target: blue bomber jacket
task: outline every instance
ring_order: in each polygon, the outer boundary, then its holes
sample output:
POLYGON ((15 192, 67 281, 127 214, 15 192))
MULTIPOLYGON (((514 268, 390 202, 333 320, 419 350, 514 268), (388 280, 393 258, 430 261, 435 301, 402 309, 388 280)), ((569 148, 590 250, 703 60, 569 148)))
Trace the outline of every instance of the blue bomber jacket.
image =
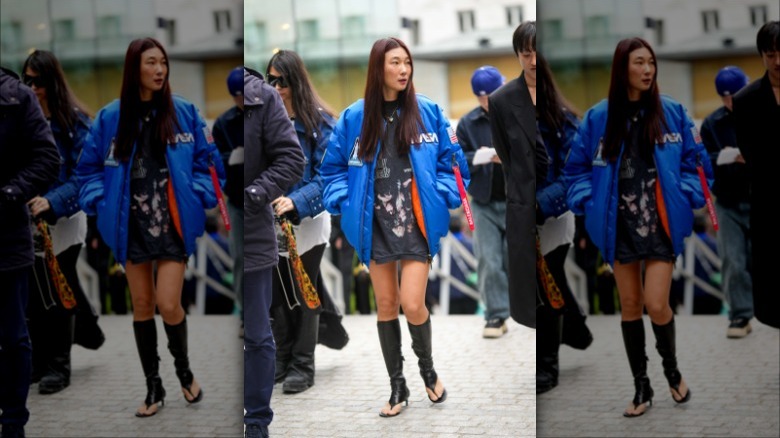
MULTIPOLYGON (((567 186, 567 201, 570 209, 577 215, 585 215, 585 226, 589 235, 608 263, 614 264, 616 241, 618 193, 618 173, 624 144, 616 161, 602 158, 600 146, 605 135, 608 105, 606 98, 590 109, 584 116, 564 169, 567 186)), ((705 206, 705 199, 696 166, 703 166, 709 187, 712 183, 713 175, 709 158, 696 128, 683 106, 669 97, 661 95, 661 102, 668 129, 663 132, 665 144, 656 146, 653 154, 667 216, 660 219, 668 222, 670 237, 675 255, 682 254, 685 237, 691 233, 694 219, 693 210, 705 206)))
MULTIPOLYGON (((330 138, 330 142, 321 166, 324 188, 323 194, 325 207, 331 214, 342 214, 341 226, 346 238, 356 250, 361 262, 369 264, 371 258, 374 188, 374 169, 376 157, 368 163, 357 158, 357 153, 364 112, 364 100, 360 99, 343 111, 330 138)), ((426 97, 418 94, 417 101, 420 114, 425 128, 420 132, 419 143, 411 147, 410 158, 422 209, 424 227, 426 231, 430 258, 434 257, 440 249, 440 239, 447 234, 449 225, 449 209, 456 209, 462 204, 453 169, 453 161, 458 164, 466 188, 470 180, 467 162, 453 129, 439 106, 426 97)), ((377 155, 381 149, 381 142, 377 148, 377 155)))
MULTIPOLYGON (((77 166, 76 172, 79 183, 79 205, 89 215, 97 215, 97 227, 106 244, 110 247, 121 264, 126 264, 129 231, 130 197, 130 173, 136 149, 136 144, 127 162, 117 159, 113 156, 113 146, 118 129, 119 115, 119 100, 117 99, 99 111, 92 125, 77 166)), ((190 255, 194 252, 196 238, 204 233, 206 219, 205 210, 217 205, 216 192, 211 179, 209 167, 215 165, 220 186, 224 184, 225 174, 221 158, 205 123, 194 105, 178 96, 173 96, 174 106, 180 128, 176 133, 176 144, 167 146, 165 155, 174 192, 186 254, 190 255)))

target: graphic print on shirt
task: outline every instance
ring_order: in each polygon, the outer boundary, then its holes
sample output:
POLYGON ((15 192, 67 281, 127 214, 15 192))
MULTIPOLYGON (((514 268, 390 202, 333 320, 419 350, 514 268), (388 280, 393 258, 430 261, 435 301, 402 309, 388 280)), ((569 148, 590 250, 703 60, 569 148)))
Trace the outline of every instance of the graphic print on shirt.
POLYGON ((623 187, 618 204, 618 208, 625 219, 625 223, 639 236, 643 238, 658 232, 658 221, 657 206, 655 198, 656 168, 646 168, 644 172, 640 170, 645 166, 637 166, 635 157, 628 156, 623 158, 620 165, 619 176, 623 187))
POLYGON ((412 204, 409 194, 412 175, 411 163, 407 160, 396 160, 379 157, 375 171, 376 187, 375 204, 376 216, 385 229, 392 230, 393 235, 399 239, 403 238, 413 231, 414 223, 412 204))
POLYGON ((167 234, 171 223, 169 216, 169 208, 167 202, 167 193, 168 171, 167 167, 159 166, 156 172, 151 167, 155 165, 155 160, 149 159, 138 153, 133 162, 131 172, 131 179, 133 186, 133 193, 130 207, 133 214, 137 219, 140 228, 154 238, 158 238, 163 234, 167 234))

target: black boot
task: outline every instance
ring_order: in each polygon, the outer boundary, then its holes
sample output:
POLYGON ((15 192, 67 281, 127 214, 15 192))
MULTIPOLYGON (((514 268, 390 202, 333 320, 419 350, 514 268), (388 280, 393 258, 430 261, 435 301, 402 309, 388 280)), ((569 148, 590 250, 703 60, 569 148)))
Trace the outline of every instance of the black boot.
POLYGON ((292 327, 288 327, 288 330, 293 330, 295 338, 293 341, 291 351, 291 359, 287 370, 287 374, 283 386, 283 393, 299 393, 304 391, 314 385, 315 363, 314 351, 316 346, 319 328, 319 314, 313 311, 303 310, 298 311, 297 323, 292 327))
POLYGON ((178 325, 171 325, 163 323, 168 340, 168 349, 173 356, 177 376, 180 381, 181 387, 188 392, 192 399, 184 398, 190 403, 197 403, 202 399, 203 391, 201 387, 196 396, 191 389, 194 380, 194 376, 190 368, 188 356, 188 338, 186 314, 184 318, 178 325))
MULTIPOLYGON (((414 325, 408 322, 410 333, 412 340, 412 348, 418 358, 418 365, 425 385, 435 396, 435 387, 438 380, 438 377, 433 365, 432 354, 432 331, 430 317, 430 313, 425 322, 420 325, 414 325)), ((428 396, 431 401, 435 403, 440 403, 447 399, 447 392, 445 388, 441 395, 435 400, 428 396)))
POLYGON ((536 394, 542 394, 552 389, 558 385, 559 363, 559 349, 561 342, 562 316, 551 311, 546 307, 541 307, 537 309, 537 354, 536 377, 536 394))
MULTIPOLYGON (((391 409, 397 405, 403 403, 408 404, 409 392, 403 372, 403 360, 401 344, 401 334, 400 321, 397 319, 389 321, 378 321, 377 325, 380 344, 387 371, 390 378, 391 394, 388 402, 391 409)), ((391 417, 400 414, 402 410, 395 414, 387 414, 380 412, 379 416, 386 417, 391 417)))
POLYGON ((664 325, 657 325, 652 322, 652 328, 656 338, 656 349, 661 356, 665 376, 672 391, 672 396, 675 402, 680 403, 685 403, 690 399, 691 393, 689 388, 684 396, 681 395, 680 388, 682 377, 678 369, 676 355, 676 338, 675 322, 673 316, 671 321, 664 325))
POLYGON ((57 327, 46 335, 49 337, 49 345, 50 349, 49 353, 47 370, 41 378, 39 385, 39 394, 51 394, 59 392, 68 387, 70 383, 71 367, 71 349, 73 342, 74 320, 74 315, 61 309, 55 309, 49 316, 54 323, 49 327, 57 327))
MULTIPOLYGON (((641 405, 647 403, 647 407, 652 406, 652 398, 654 393, 650 385, 650 381, 647 375, 647 357, 645 353, 645 332, 642 318, 638 320, 630 321, 621 321, 621 327, 623 336, 624 344, 632 373, 634 378, 635 390, 635 394, 632 402, 635 409, 641 405)), ((641 416, 645 412, 644 410, 637 414, 624 412, 624 416, 629 417, 641 416)))
MULTIPOLYGON (((159 363, 160 359, 157 350, 157 336, 155 320, 152 319, 144 321, 134 321, 133 325, 136 343, 144 374, 146 378, 147 394, 144 402, 147 408, 158 403, 164 406, 165 390, 162 385, 162 381, 159 375, 159 363)), ((136 417, 146 417, 155 415, 157 410, 150 414, 136 412, 136 417)))

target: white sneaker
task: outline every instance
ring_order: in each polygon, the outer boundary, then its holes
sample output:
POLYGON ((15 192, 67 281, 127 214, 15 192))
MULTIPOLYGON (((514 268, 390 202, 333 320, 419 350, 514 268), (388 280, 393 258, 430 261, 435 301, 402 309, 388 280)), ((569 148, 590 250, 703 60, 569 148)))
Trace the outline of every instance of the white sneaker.
POLYGON ((487 321, 485 326, 483 330, 483 338, 499 338, 505 334, 508 329, 504 319, 496 318, 487 321))

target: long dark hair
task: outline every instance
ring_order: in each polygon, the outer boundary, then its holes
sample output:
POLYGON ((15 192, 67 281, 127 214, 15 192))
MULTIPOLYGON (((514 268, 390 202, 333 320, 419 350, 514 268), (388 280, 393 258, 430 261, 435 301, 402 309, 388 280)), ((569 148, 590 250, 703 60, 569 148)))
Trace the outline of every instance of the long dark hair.
POLYGON ((323 119, 320 110, 335 118, 335 113, 320 97, 312 84, 308 73, 301 58, 296 52, 288 50, 280 50, 272 56, 268 63, 266 70, 266 78, 270 72, 271 67, 278 71, 284 78, 289 86, 291 93, 292 106, 296 119, 302 123, 307 137, 313 141, 316 132, 318 137, 321 133, 319 126, 323 119))
POLYGON ((521 52, 530 51, 536 51, 536 21, 524 21, 515 30, 513 34, 513 48, 515 55, 519 55, 521 52))
MULTIPOLYGON (((641 38, 635 37, 621 40, 617 46, 613 58, 608 100, 608 112, 604 140, 603 157, 615 160, 619 154, 622 143, 626 137, 628 130, 626 119, 629 102, 628 94, 629 84, 628 79, 629 57, 630 53, 637 49, 646 48, 655 60, 655 54, 649 43, 641 38)), ((663 139, 663 128, 668 128, 663 112, 657 81, 658 68, 656 67, 651 88, 640 95, 640 103, 645 112, 644 115, 645 123, 641 134, 640 147, 643 145, 653 147, 656 142, 662 145, 663 139)))
POLYGON ((385 55, 388 51, 401 47, 409 57, 411 70, 405 90, 398 94, 400 115, 398 123, 395 127, 395 137, 397 141, 399 156, 410 152, 411 144, 417 142, 420 129, 424 127, 419 111, 413 81, 414 68, 411 54, 407 46, 399 39, 390 37, 378 40, 373 44, 369 57, 366 86, 364 100, 364 114, 361 131, 358 155, 364 161, 372 161, 379 141, 381 137, 384 117, 382 112, 384 99, 383 95, 385 64, 385 55))
MULTIPOLYGON (((143 52, 156 47, 161 50, 167 64, 168 60, 167 54, 161 43, 153 38, 141 38, 131 42, 126 52, 120 98, 119 126, 117 131, 115 157, 124 160, 129 159, 133 147, 140 133, 139 119, 141 115, 140 80, 141 57, 143 52)), ((169 81, 170 71, 170 66, 167 71, 162 89, 153 93, 152 102, 157 114, 152 122, 152 149, 154 153, 163 156, 166 147, 170 140, 174 138, 175 131, 179 126, 173 103, 169 81)))
POLYGON ((70 131, 74 129, 79 120, 78 112, 91 117, 91 113, 75 96, 70 89, 65 78, 61 65, 52 52, 40 50, 34 50, 25 61, 22 70, 25 76, 28 68, 39 75, 46 92, 46 98, 49 111, 58 125, 70 131))
POLYGON ((579 117, 578 112, 559 92, 548 63, 542 55, 537 52, 537 108, 540 121, 552 129, 558 132, 562 131, 567 123, 570 123, 566 113, 569 113, 579 117))

